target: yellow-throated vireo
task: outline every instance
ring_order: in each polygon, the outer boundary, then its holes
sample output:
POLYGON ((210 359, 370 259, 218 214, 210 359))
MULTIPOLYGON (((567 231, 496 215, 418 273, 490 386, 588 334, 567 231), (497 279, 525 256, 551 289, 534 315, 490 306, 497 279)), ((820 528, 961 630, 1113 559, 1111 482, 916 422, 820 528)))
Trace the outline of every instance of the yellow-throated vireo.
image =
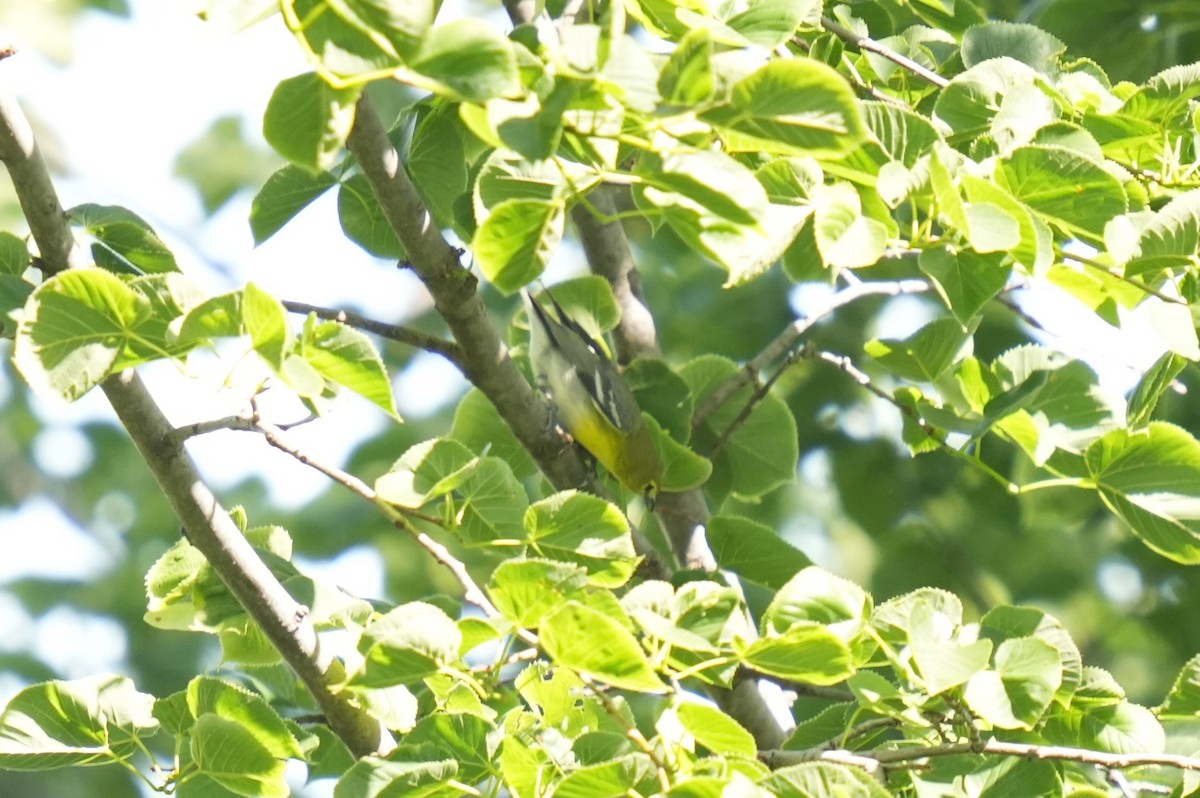
POLYGON ((530 324, 530 357, 534 373, 556 407, 558 423, 624 486, 641 494, 651 506, 661 484, 663 470, 657 445, 627 384, 601 345, 550 296, 553 315, 525 291, 523 295, 530 324))

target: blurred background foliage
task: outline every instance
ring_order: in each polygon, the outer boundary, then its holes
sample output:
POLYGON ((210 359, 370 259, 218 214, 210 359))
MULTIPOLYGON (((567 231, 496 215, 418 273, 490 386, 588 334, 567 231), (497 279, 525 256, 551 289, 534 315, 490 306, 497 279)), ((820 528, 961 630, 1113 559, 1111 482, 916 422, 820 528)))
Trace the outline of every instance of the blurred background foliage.
MULTIPOLYGON (((1067 625, 1088 663, 1110 669, 1136 702, 1158 703, 1181 665, 1200 649, 1200 571, 1172 564, 1133 539, 1087 492, 1056 489, 1015 497, 965 462, 937 452, 913 459, 899 440, 900 419, 894 408, 872 398, 836 368, 817 362, 795 366, 778 384, 798 423, 801 452, 796 485, 778 489, 754 507, 733 507, 777 528, 819 563, 862 584, 880 600, 929 584, 959 594, 975 617, 997 602, 1031 603, 1054 613, 1067 625)), ((0 524, 0 552, 32 551, 49 567, 0 583, 0 688, 5 698, 25 683, 115 667, 131 675, 141 689, 161 696, 180 689, 197 670, 219 664, 216 640, 153 629, 143 623, 145 570, 179 535, 178 525, 124 433, 111 421, 88 421, 78 427, 90 453, 80 471, 67 477, 46 466, 40 448, 64 423, 40 411, 10 367, 8 341, 0 343, 0 518, 11 517, 36 498, 51 502, 111 557, 87 579, 52 575, 58 555, 37 527, 26 522, 0 524), (116 637, 114 662, 104 661, 87 631, 89 621, 99 621, 110 650, 116 637), (38 634, 47 627, 73 639, 46 640, 38 634), (66 645, 75 660, 49 654, 66 645)), ((676 366, 707 352, 748 359, 795 317, 799 294, 778 269, 738 291, 722 289, 723 273, 704 263, 665 229, 652 238, 644 225, 629 226, 667 359, 676 366)), ((1097 59, 1114 79, 1141 80, 1166 66, 1200 60, 1200 30, 1190 3, 1108 0, 991 0, 980 5, 992 17, 1031 22, 1066 41, 1071 53, 1097 59)), ((350 550, 376 552, 384 579, 384 598, 397 602, 456 590, 454 581, 367 505, 332 486, 302 506, 277 507, 264 478, 249 478, 222 494, 227 506, 245 505, 254 524, 277 523, 291 531, 299 554, 310 563, 330 561, 350 550)), ((251 196, 280 162, 259 138, 259 119, 222 117, 179 144, 175 175, 193 186, 206 213, 215 213, 232 198, 251 196)), ((79 20, 86 14, 128 15, 138 25, 138 8, 117 0, 0 0, 0 29, 15 30, 44 57, 69 70, 79 20)), ((811 333, 818 346, 854 356, 863 369, 862 343, 879 333, 880 319, 917 320, 938 312, 929 298, 866 299, 842 310, 811 333)), ((344 467, 369 482, 409 446, 449 430, 455 407, 452 401, 401 426, 390 425, 355 448, 344 467)), ((0 772, 0 796, 43 794, 49 777, 59 795, 123 795, 129 790, 129 775, 113 768, 28 775, 0 772)), ((1036 335, 1005 313, 986 318, 976 336, 978 356, 988 358, 1036 335)), ((1190 392, 1165 399, 1159 415, 1200 435, 1199 380, 1193 367, 1180 378, 1190 392)), ((80 167, 58 145, 53 119, 35 119, 44 151, 56 172, 65 176, 80 167)), ((1019 481, 1025 460, 1010 447, 991 441, 983 449, 988 466, 1019 481)), ((398 344, 381 345, 389 367, 408 390, 436 389, 402 381, 418 358, 398 344)), ((7 181, 0 181, 0 228, 23 231, 7 181)), ((511 318, 516 304, 483 288, 497 321, 511 318)), ((386 319, 440 332, 440 323, 428 309, 414 318, 386 319)), ((394 110, 405 101, 398 92, 379 99, 394 110)), ((187 97, 161 97, 162 114, 187 97)), ((224 263, 238 282, 254 277, 224 263)))

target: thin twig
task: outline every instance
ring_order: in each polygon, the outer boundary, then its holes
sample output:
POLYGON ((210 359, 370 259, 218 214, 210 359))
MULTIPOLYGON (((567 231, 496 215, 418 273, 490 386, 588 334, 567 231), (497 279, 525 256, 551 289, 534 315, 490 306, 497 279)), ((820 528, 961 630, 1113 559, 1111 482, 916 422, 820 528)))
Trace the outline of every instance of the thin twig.
POLYGON ((1091 258, 1084 256, 1067 252, 1060 252, 1061 257, 1065 260, 1070 260, 1085 266, 1095 269, 1135 287, 1149 295, 1169 303, 1187 306, 1187 302, 1179 297, 1166 294, 1122 273, 1119 269, 1103 264, 1091 258))
POLYGON ((776 369, 766 381, 756 387, 741 409, 721 433, 706 456, 711 460, 715 459, 735 432, 746 422, 754 410, 769 394, 772 388, 783 374, 801 358, 801 348, 788 357, 776 369))
POLYGON ((872 52, 891 61, 940 88, 945 88, 949 85, 950 81, 913 60, 868 37, 860 35, 846 28, 828 17, 822 17, 821 23, 823 28, 847 43, 857 47, 861 50, 872 52))
POLYGON ((461 348, 454 342, 407 327, 392 324, 369 318, 352 311, 330 308, 289 300, 283 300, 282 304, 289 312, 315 315, 320 318, 340 322, 359 329, 376 334, 384 338, 406 344, 441 356, 461 368, 462 354, 461 348))
POLYGON ((899 401, 891 394, 877 386, 866 373, 861 370, 846 356, 815 349, 804 349, 805 356, 831 364, 845 373, 862 387, 893 406, 916 426, 943 451, 952 456, 965 461, 994 480, 1012 496, 1021 493, 1021 487, 1009 480, 976 457, 947 443, 941 432, 924 420, 914 408, 899 401))
POLYGON ((600 701, 609 715, 625 730, 626 736, 636 744, 647 756, 655 766, 660 785, 664 794, 671 790, 671 769, 667 767, 655 748, 639 729, 636 725, 630 722, 601 687, 597 686, 591 678, 585 674, 579 672, 579 676, 590 689, 591 693, 600 701))
POLYGON ((885 282, 858 282, 838 291, 828 298, 825 303, 808 315, 793 322, 753 358, 734 376, 713 391, 697 409, 693 419, 693 428, 698 427, 719 407, 745 385, 757 384, 761 372, 769 365, 793 350, 797 341, 810 329, 823 319, 839 309, 864 297, 873 295, 890 296, 923 293, 930 290, 929 284, 922 280, 911 279, 885 282))
MULTIPOLYGON (((1034 760, 1075 762, 1094 765, 1114 770, 1121 770, 1145 766, 1159 766, 1200 772, 1200 758, 1171 754, 1117 754, 1070 747, 1011 742, 991 739, 975 743, 969 741, 922 747, 891 748, 854 752, 855 756, 868 759, 883 766, 945 756, 980 755, 1010 756, 1034 760)), ((777 768, 823 758, 831 752, 807 750, 802 751, 773 750, 760 753, 760 759, 770 767, 777 768)))
POLYGON ((248 413, 239 413, 220 418, 204 420, 175 427, 173 431, 173 437, 176 442, 181 443, 191 438, 219 431, 229 430, 240 431, 257 431, 253 416, 248 413))
POLYGON ((476 606, 489 618, 497 618, 501 615, 487 596, 474 580, 463 562, 455 557, 445 546, 411 525, 401 512, 381 500, 375 490, 357 477, 307 453, 290 440, 282 429, 261 419, 255 407, 254 424, 270 445, 323 474, 361 498, 383 509, 396 527, 409 534, 440 564, 447 568, 455 577, 464 591, 464 600, 476 606))
POLYGON ((1002 296, 996 298, 996 302, 1010 311, 1019 319, 1031 328, 1048 335, 1056 335, 1047 329, 1041 321, 1031 315, 1019 306, 1016 301, 1006 297, 1002 296))

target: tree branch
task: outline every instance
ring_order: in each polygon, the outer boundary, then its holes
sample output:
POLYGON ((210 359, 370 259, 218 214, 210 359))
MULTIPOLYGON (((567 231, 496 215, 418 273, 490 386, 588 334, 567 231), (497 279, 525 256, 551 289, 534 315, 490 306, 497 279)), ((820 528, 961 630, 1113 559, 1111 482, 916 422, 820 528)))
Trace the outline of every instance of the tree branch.
POLYGON ((554 434, 550 406, 521 375, 493 323, 477 290, 477 279, 460 264, 457 251, 444 239, 404 169, 373 104, 365 94, 358 101, 355 123, 347 140, 347 147, 359 162, 384 215, 403 246, 415 272, 432 295, 437 312, 444 318, 461 352, 460 366, 468 380, 485 394, 552 483, 560 489, 583 487, 594 493, 600 493, 594 479, 575 449, 554 434))
POLYGON ((1011 742, 991 739, 977 743, 968 741, 923 747, 880 749, 856 752, 807 750, 803 751, 779 750, 763 751, 759 759, 773 769, 820 759, 828 759, 828 755, 849 755, 885 766, 943 756, 982 755, 1008 756, 1037 760, 1068 761, 1094 765, 1113 770, 1122 770, 1143 766, 1161 766, 1184 770, 1200 770, 1200 758, 1171 754, 1115 754, 1071 747, 1011 742))
POLYGON ((821 24, 823 28, 845 42, 862 50, 874 53, 900 66, 939 88, 946 88, 949 84, 949 80, 909 58, 868 37, 860 35, 827 17, 822 17, 821 24))
MULTIPOLYGON (((196 470, 177 435, 136 374, 129 370, 108 378, 101 387, 186 530, 190 542, 203 554, 217 575, 309 689, 329 721, 331 727, 356 756, 385 752, 394 746, 389 733, 374 718, 328 688, 338 678, 331 655, 322 652, 307 609, 294 600, 270 572, 196 470)), ((6 165, 40 253, 44 271, 51 274, 90 264, 88 258, 75 241, 51 180, 35 144, 27 121, 15 99, 8 92, 0 92, 0 158, 6 165)))
POLYGON ((0 159, 7 168, 16 191, 20 205, 36 241, 45 274, 53 274, 68 268, 77 268, 90 265, 90 259, 81 247, 77 245, 43 159, 29 123, 13 94, 6 90, 0 90, 0 159))
MULTIPOLYGON (((613 335, 618 360, 624 363, 639 357, 661 357, 661 351, 659 347, 653 318, 648 309, 643 293, 640 279, 624 229, 619 222, 604 221, 581 203, 572 208, 572 217, 590 269, 605 278, 610 284, 621 311, 621 319, 613 335)), ((615 187, 604 186, 593 191, 588 197, 589 202, 601 214, 611 217, 616 213, 615 187)))

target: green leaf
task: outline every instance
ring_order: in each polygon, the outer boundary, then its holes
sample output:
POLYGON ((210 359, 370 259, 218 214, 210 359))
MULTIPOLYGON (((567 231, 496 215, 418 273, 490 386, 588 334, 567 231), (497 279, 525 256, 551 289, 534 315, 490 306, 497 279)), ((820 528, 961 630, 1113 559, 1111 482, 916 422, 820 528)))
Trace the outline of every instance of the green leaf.
POLYGON ((1188 363, 1186 359, 1172 352, 1166 352, 1147 370, 1133 390, 1129 398, 1126 413, 1126 424, 1133 431, 1144 429, 1148 424, 1160 399, 1172 388, 1175 378, 1188 363))
POLYGON ((428 102, 413 106, 416 119, 405 160, 408 173, 441 228, 453 228, 462 240, 469 240, 474 231, 474 220, 464 199, 470 186, 469 168, 474 155, 468 153, 468 144, 475 147, 478 143, 466 128, 458 112, 458 104, 431 98, 428 102))
POLYGON ((962 56, 964 65, 970 68, 990 59, 1005 56, 1021 62, 1044 74, 1050 74, 1067 48, 1062 41, 1033 25, 1004 22, 990 22, 985 24, 972 27, 963 35, 962 56))
POLYGON ((72 224, 81 227, 97 240, 91 250, 97 265, 112 271, 134 274, 177 272, 178 268, 174 256, 146 221, 123 207, 83 204, 66 211, 72 224))
POLYGON ((452 619, 435 606, 421 602, 410 602, 392 609, 367 627, 358 643, 358 649, 365 658, 359 672, 352 677, 351 683, 357 687, 386 687, 398 684, 410 684, 437 673, 439 669, 458 661, 462 635, 452 619))
POLYGON ((657 86, 663 101, 668 104, 688 108, 711 99, 716 87, 712 62, 715 46, 711 33, 705 28, 694 28, 677 43, 661 70, 657 86))
POLYGON ((1062 681, 1063 669, 1058 650, 1048 643, 1035 637, 1005 639, 996 649, 994 670, 981 671, 971 676, 966 686, 964 698, 971 710, 994 726, 1009 729, 1017 728, 1032 729, 1049 706, 1062 681))
POLYGON ((653 763, 645 753, 638 752, 627 754, 611 761, 575 769, 564 778, 550 794, 555 798, 597 798, 601 796, 623 796, 635 793, 634 787, 640 782, 652 777, 655 771, 653 763))
POLYGON ((717 708, 703 704, 687 702, 676 707, 676 714, 682 726, 695 737, 696 741, 714 753, 753 758, 757 752, 757 746, 753 737, 741 724, 717 708))
POLYGON ((781 257, 810 214, 810 209, 795 203, 770 203, 763 185, 751 170, 729 155, 714 151, 672 151, 660 157, 643 157, 637 173, 643 180, 634 187, 634 199, 642 207, 656 209, 679 236, 730 272, 728 284, 738 284, 759 276, 781 257))
POLYGON ((0 231, 0 275, 20 278, 29 266, 31 260, 28 246, 24 240, 10 233, 0 231))
POLYGON ((787 628, 781 635, 754 640, 740 652, 740 660, 753 669, 772 676, 817 685, 831 685, 844 681, 854 673, 852 653, 846 643, 831 630, 817 623, 798 621, 787 628))
POLYGON ((396 409, 389 378, 379 352, 365 334, 338 321, 317 321, 315 317, 310 317, 300 341, 300 351, 305 360, 326 379, 354 391, 376 405, 395 420, 401 421, 396 409))
POLYGON ((103 269, 77 269, 61 273, 43 283, 29 296, 17 331, 14 359, 19 370, 35 390, 59 396, 70 401, 78 398, 116 370, 150 360, 183 354, 191 346, 169 341, 168 325, 181 310, 152 302, 150 297, 103 269))
POLYGON ((858 585, 811 565, 799 572, 780 589, 763 615, 761 624, 765 634, 785 631, 796 623, 813 622, 839 628, 834 631, 846 632, 845 637, 851 638, 869 618, 872 604, 870 596, 858 585))
POLYGON ((340 185, 338 193, 338 212, 340 224, 346 236, 372 255, 381 258, 393 260, 403 258, 405 254, 404 249, 374 194, 365 175, 358 172, 340 185))
POLYGON ((1185 430, 1162 422, 1152 422, 1143 433, 1117 429, 1097 440, 1085 451, 1085 460, 1090 477, 1105 504, 1125 522, 1146 545, 1172 560, 1186 564, 1200 563, 1200 443, 1185 430))
MULTIPOLYGON (((626 33, 612 37, 601 73, 603 80, 607 82, 606 90, 627 109, 646 114, 655 112, 660 98, 657 88, 658 62, 640 40, 626 33)), ((615 115, 602 113, 585 122, 579 132, 604 134, 614 132, 619 126, 620 113, 615 115)), ((612 100, 590 101, 586 107, 608 110, 607 105, 612 100)), ((616 150, 614 146, 611 156, 604 160, 610 165, 615 165, 616 150)), ((571 26, 572 33, 581 30, 583 26, 571 26)), ((603 146, 602 142, 594 141, 590 144, 603 146)), ((570 32, 564 39, 570 43, 570 32)))
POLYGON ((397 761, 372 756, 368 756, 354 762, 338 781, 333 793, 335 798, 379 798, 390 795, 421 796, 438 796, 447 794, 446 783, 458 776, 458 765, 452 758, 435 761, 397 761))
POLYGON ((654 672, 636 639, 624 626, 597 610, 576 602, 569 602, 553 614, 543 619, 539 633, 540 644, 556 664, 568 667, 601 682, 623 689, 654 693, 667 692, 665 687, 654 672))
MULTIPOLYGON (((993 396, 985 406, 984 413, 992 419, 1011 414, 1025 422, 1031 421, 1036 440, 1017 440, 1036 463, 1044 462, 1056 447, 1075 452, 1080 451, 1112 424, 1113 410, 1098 383, 1097 374, 1085 363, 1036 345, 1024 345, 1005 352, 992 363, 992 369, 1004 391, 993 396)), ((1010 428, 1003 423, 1000 428, 1012 435, 1010 428)))
POLYGON ((248 283, 244 289, 242 308, 244 322, 254 348, 267 364, 278 372, 282 371, 284 357, 290 348, 291 336, 287 322, 287 312, 281 303, 271 295, 253 283, 248 283))
POLYGON ((1154 273, 1163 269, 1186 268, 1193 265, 1200 242, 1200 189, 1194 189, 1176 197, 1154 214, 1140 231, 1136 247, 1125 266, 1125 276, 1133 276, 1154 273))
POLYGON ((713 468, 712 463, 706 458, 696 453, 667 434, 659 425, 656 419, 648 414, 643 413, 643 420, 654 439, 660 454, 663 467, 663 475, 660 486, 661 491, 676 492, 694 490, 704 484, 710 478, 713 468))
POLYGON ((225 680, 208 676, 198 676, 189 683, 186 696, 189 710, 196 719, 210 713, 237 724, 251 736, 276 759, 303 758, 303 753, 299 744, 277 712, 261 697, 243 688, 225 680))
POLYGON ((557 250, 564 231, 565 217, 564 206, 559 202, 544 202, 525 200, 507 200, 495 206, 490 214, 477 229, 472 244, 472 250, 483 273, 497 288, 506 294, 512 294, 540 276, 557 250))
POLYGON ((1069 233, 1101 241, 1108 220, 1127 211, 1127 200, 1120 182, 1097 163, 1073 150, 1054 147, 1028 146, 1019 148, 999 164, 996 174, 997 185, 1007 190, 1017 199, 1069 233))
POLYGON ((178 341, 191 344, 205 342, 215 338, 240 336, 246 333, 243 315, 244 291, 239 290, 209 298, 199 303, 185 315, 179 329, 178 341))
POLYGON ((761 151, 778 154, 834 158, 854 149, 866 133, 859 115, 857 101, 845 79, 831 68, 812 59, 773 59, 752 74, 733 85, 727 102, 704 114, 703 118, 718 127, 730 152, 761 151))
POLYGON ((402 4, 384 0, 297 0, 282 7, 294 17, 290 25, 311 60, 338 76, 360 79, 389 71, 413 56, 433 22, 436 6, 432 0, 411 0, 402 4))
MULTIPOLYGON (((654 639, 675 647, 675 656, 682 651, 703 654, 707 657, 718 653, 719 648, 710 641, 724 636, 724 623, 733 613, 721 587, 712 582, 691 582, 676 594, 668 583, 651 581, 634 587, 622 597, 621 604, 640 629, 654 639)), ((737 601, 735 596, 732 605, 736 606, 737 601)))
POLYGON ((17 323, 11 314, 24 306, 34 289, 33 285, 20 278, 7 274, 0 273, 0 336, 12 338, 15 334, 17 323))
POLYGON ((473 452, 485 451, 509 464, 515 476, 522 479, 536 473, 537 467, 529 453, 520 443, 486 395, 473 387, 460 399, 455 411, 450 437, 464 444, 473 452))
POLYGON ((1183 666, 1163 703, 1154 713, 1161 719, 1194 719, 1200 712, 1200 655, 1196 655, 1183 666))
POLYGON ((1152 77, 1128 98, 1121 111, 1139 118, 1153 120, 1165 126, 1173 126, 1184 122, 1191 113, 1192 102, 1200 93, 1200 66, 1192 63, 1167 68, 1152 77))
POLYGON ((529 162, 502 149, 493 151, 481 167, 473 187, 475 214, 481 218, 505 200, 512 199, 525 199, 543 203, 560 202, 566 189, 564 172, 546 161, 529 162))
MULTIPOLYGON (((392 759, 447 760, 457 763, 457 777, 469 784, 476 784, 496 774, 492 764, 498 742, 493 724, 477 715, 465 713, 439 714, 424 717, 404 738, 399 749, 391 755, 392 759)), ((456 788, 450 795, 462 794, 456 788)))
POLYGON ((632 574, 637 560, 628 524, 623 514, 613 505, 597 497, 573 491, 565 491, 533 504, 526 510, 524 525, 530 549, 543 557, 576 564, 586 569, 593 584, 614 589, 625 583, 632 574))
POLYGON ((237 722, 207 712, 197 718, 190 735, 190 753, 199 772, 236 794, 259 796, 266 798, 285 798, 291 794, 284 778, 284 762, 276 758, 252 733, 237 722))
MULTIPOLYGON (((983 798, 1025 798, 1029 796, 1057 796, 1067 794, 1055 763, 1045 761, 1031 761, 1012 758, 984 757, 961 758, 945 756, 912 778, 920 791, 936 795, 968 795, 983 798)), ((1079 795, 1073 789, 1069 795, 1079 795)))
POLYGON ((511 546, 523 538, 523 523, 528 501, 524 488, 514 475, 508 463, 495 457, 483 457, 463 482, 458 491, 462 496, 456 531, 466 542, 473 544, 493 544, 504 547, 511 546))
POLYGON ((998 205, 988 202, 974 202, 963 205, 963 211, 966 215, 967 226, 965 233, 972 249, 981 254, 1006 252, 1019 246, 1021 242, 1021 229, 1020 224, 1013 214, 998 205))
POLYGON ((203 575, 210 571, 207 561, 197 549, 185 540, 179 540, 154 563, 146 574, 147 610, 144 617, 146 622, 155 628, 183 630, 196 629, 198 610, 193 601, 194 593, 203 575))
POLYGON ((863 102, 861 106, 866 125, 885 154, 893 161, 898 162, 909 169, 916 167, 920 158, 934 147, 941 140, 935 128, 927 118, 902 107, 883 102, 863 102))
POLYGON ((267 240, 306 207, 337 182, 332 174, 325 171, 313 172, 292 164, 288 164, 273 174, 266 182, 256 195, 252 203, 249 220, 254 242, 257 246, 267 240))
POLYGON ((944 616, 953 627, 962 624, 963 612, 962 601, 954 594, 942 589, 926 587, 918 589, 891 599, 880 605, 874 613, 872 623, 889 642, 895 645, 903 645, 908 643, 908 630, 912 622, 913 613, 919 609, 924 617, 931 607, 936 615, 944 616))
POLYGON ((930 322, 905 340, 871 340, 864 347, 864 351, 900 377, 920 381, 933 382, 963 356, 967 354, 972 341, 970 336, 955 319, 941 318, 930 322))
POLYGON ((360 92, 359 88, 335 89, 315 73, 307 73, 284 80, 277 86, 268 102, 264 117, 263 134, 268 143, 281 155, 293 163, 312 172, 328 170, 336 162, 354 121, 355 107, 360 92))
POLYGON ((931 604, 921 601, 913 607, 909 617, 908 637, 912 650, 913 660, 930 695, 937 695, 966 682, 987 666, 992 650, 992 643, 988 639, 962 643, 957 638, 959 631, 955 619, 934 608, 931 604))
POLYGON ((1109 672, 1093 666, 1085 666, 1082 670, 1080 683, 1072 699, 1071 706, 1089 710, 1101 706, 1111 706, 1121 703, 1126 700, 1126 693, 1109 672))
POLYGON ((666 153, 660 158, 647 158, 640 164, 639 175, 645 182, 668 195, 660 198, 656 191, 645 191, 645 196, 657 205, 664 206, 687 202, 696 210, 704 210, 732 224, 752 225, 757 222, 756 212, 766 208, 767 198, 765 191, 752 172, 732 157, 716 151, 683 151, 666 153))
POLYGON ((685 444, 690 438, 694 403, 686 382, 661 359, 638 358, 622 369, 622 375, 643 411, 649 414, 664 432, 668 432, 672 440, 685 444))
POLYGON ((835 269, 868 267, 878 262, 886 249, 888 234, 886 226, 877 220, 863 214, 860 195, 849 183, 837 183, 830 186, 824 186, 814 190, 813 201, 815 206, 814 227, 816 242, 825 265, 835 269))
POLYGON ((482 102, 494 97, 514 96, 520 89, 516 58, 511 43, 489 23, 477 18, 467 17, 437 26, 425 36, 417 53, 410 63, 412 69, 440 85, 452 98, 478 102, 482 102))
POLYGON ((965 174, 960 180, 972 205, 988 204, 993 205, 1017 221, 1020 237, 1020 244, 1009 250, 1009 254, 1028 272, 1035 275, 1043 274, 1051 265, 1054 259, 1052 234, 1046 222, 1006 191, 991 181, 965 174))
POLYGON ((1157 754, 1163 752, 1166 742, 1164 730, 1156 717, 1146 708, 1127 702, 1093 708, 1084 715, 1080 730, 1080 746, 1102 752, 1125 755, 1134 754, 1157 754))
POLYGON ((155 697, 137 692, 131 680, 121 676, 103 674, 72 681, 50 681, 26 687, 15 695, 0 714, 0 768, 28 771, 51 770, 71 766, 105 764, 120 760, 129 760, 145 748, 141 738, 149 738, 158 730, 159 722, 152 716, 155 697))
POLYGON ((455 440, 447 439, 433 439, 410 447, 388 471, 376 480, 375 489, 381 499, 397 506, 415 509, 460 488, 479 461, 471 451, 455 440))
POLYGON ((795 32, 801 23, 810 18, 814 10, 820 6, 818 0, 760 0, 725 20, 728 26, 754 44, 767 50, 771 50, 787 41, 795 32))
POLYGON ((1061 667, 1061 682, 1055 694, 1060 703, 1066 704, 1074 700, 1083 677, 1084 670, 1079 649, 1061 622, 1056 618, 1035 608, 1001 605, 990 609, 980 622, 980 635, 998 644, 1011 639, 1031 637, 1044 641, 1056 650, 1061 667))
POLYGON ((1145 296, 1143 289, 1114 275, 1095 269, 1080 270, 1064 263, 1053 265, 1045 275, 1048 281, 1066 291, 1090 309, 1101 319, 1114 326, 1120 326, 1120 309, 1135 307, 1145 296))
POLYGON ((962 327, 969 327, 987 303, 1003 289, 1009 277, 1011 269, 1002 255, 983 256, 967 250, 957 252, 947 247, 935 247, 923 250, 919 257, 919 268, 932 279, 939 294, 962 327))
POLYGON ((758 786, 777 796, 837 796, 841 798, 889 798, 890 793, 865 770, 855 767, 825 762, 810 762, 778 769, 758 782, 758 786))
POLYGON ((805 554, 787 542, 774 530, 748 519, 725 515, 717 515, 710 518, 706 533, 708 542, 716 560, 723 570, 734 571, 739 577, 778 590, 811 562, 805 554))
POLYGON ((585 601, 588 578, 586 569, 567 563, 545 560, 509 560, 497 566, 491 577, 489 592, 496 606, 505 617, 520 627, 536 628, 545 616, 558 610, 565 602, 570 600, 585 601))
POLYGON ((952 78, 949 85, 941 91, 934 106, 934 115, 951 128, 958 140, 968 141, 990 131, 993 120, 1003 104, 1004 96, 1016 87, 1034 84, 1039 77, 1035 71, 1023 63, 1006 56, 988 60, 971 67, 952 78))

